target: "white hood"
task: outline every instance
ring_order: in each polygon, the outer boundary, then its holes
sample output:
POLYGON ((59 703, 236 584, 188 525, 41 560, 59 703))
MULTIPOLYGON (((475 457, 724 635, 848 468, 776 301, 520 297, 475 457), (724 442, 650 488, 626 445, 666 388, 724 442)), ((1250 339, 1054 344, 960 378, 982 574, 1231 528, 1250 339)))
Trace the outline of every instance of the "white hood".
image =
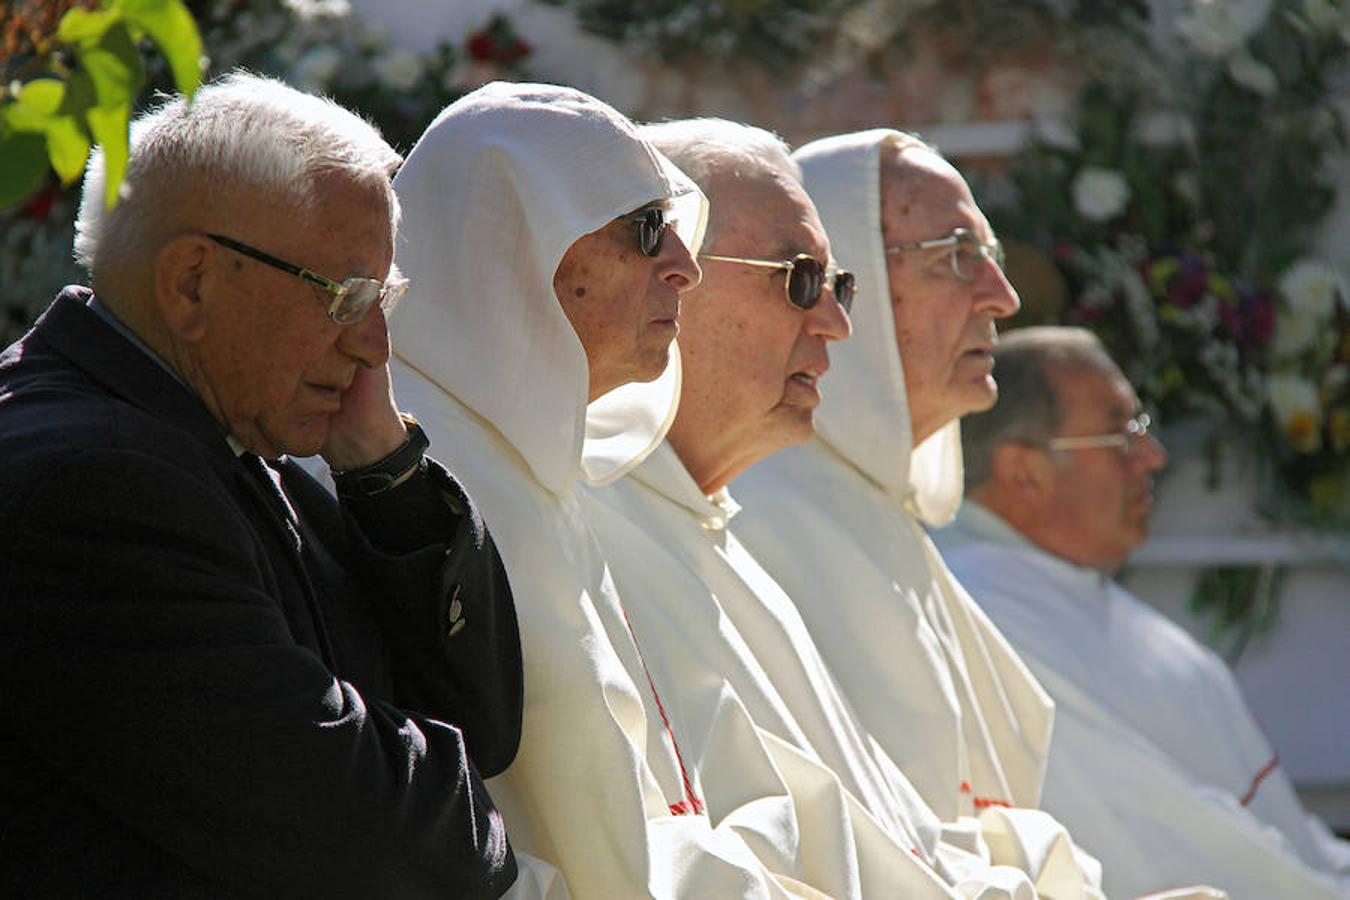
POLYGON ((493 83, 463 98, 443 111, 422 136, 393 183, 403 209, 395 260, 412 283, 410 295, 391 318, 390 329, 398 358, 490 423, 523 458, 537 481, 558 495, 567 494, 577 476, 598 484, 620 476, 658 445, 672 421, 679 397, 679 353, 673 343, 666 372, 654 382, 624 385, 587 407, 589 377, 584 350, 555 296, 552 278, 565 252, 578 238, 653 200, 672 200, 678 235, 696 254, 706 222, 706 201, 697 187, 660 153, 636 137, 631 122, 607 105, 573 89, 545 85, 493 83), (622 410, 624 430, 608 427, 614 406, 622 410), (583 443, 598 442, 582 466, 583 443))
POLYGON ((822 381, 823 403, 816 413, 817 432, 823 440, 901 503, 911 504, 918 517, 932 525, 950 520, 961 500, 963 472, 958 418, 947 424, 915 450, 902 363, 898 352, 881 227, 880 174, 881 149, 896 144, 904 135, 888 128, 869 131, 830 137, 807 144, 793 155, 802 167, 804 182, 829 236, 832 251, 841 266, 856 273, 860 289, 852 307, 853 336, 830 347, 831 369, 822 381))

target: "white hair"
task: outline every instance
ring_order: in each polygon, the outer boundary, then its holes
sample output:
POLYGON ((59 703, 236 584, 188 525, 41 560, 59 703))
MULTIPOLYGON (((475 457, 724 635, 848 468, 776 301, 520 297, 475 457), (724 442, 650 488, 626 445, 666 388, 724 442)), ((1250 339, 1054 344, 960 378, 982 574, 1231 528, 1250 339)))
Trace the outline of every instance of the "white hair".
POLYGON ((791 157, 790 147, 777 135, 762 128, 713 117, 704 117, 645 124, 638 127, 639 135, 657 148, 703 188, 716 173, 729 173, 737 176, 766 169, 782 171, 800 183, 802 174, 799 166, 791 157))
MULTIPOLYGON (((800 165, 791 157, 791 149, 781 137, 765 129, 714 117, 703 117, 640 125, 637 130, 640 137, 655 147, 698 184, 705 194, 711 196, 713 178, 718 176, 747 177, 768 173, 789 179, 799 185, 803 184, 800 165)), ((712 242, 722 223, 718 205, 713 202, 704 240, 705 247, 712 242)))
MULTIPOLYGON (((314 205, 318 178, 331 174, 346 174, 356 181, 387 181, 402 160, 373 125, 329 99, 303 93, 278 81, 238 70, 200 88, 188 104, 181 96, 165 98, 131 124, 129 163, 116 206, 109 211, 104 204, 105 156, 97 147, 87 166, 74 246, 76 260, 93 275, 108 264, 133 256, 165 215, 172 216, 185 204, 205 206, 215 197, 250 191, 294 205, 303 217, 314 205)), ((391 212, 398 214, 390 189, 391 212)))

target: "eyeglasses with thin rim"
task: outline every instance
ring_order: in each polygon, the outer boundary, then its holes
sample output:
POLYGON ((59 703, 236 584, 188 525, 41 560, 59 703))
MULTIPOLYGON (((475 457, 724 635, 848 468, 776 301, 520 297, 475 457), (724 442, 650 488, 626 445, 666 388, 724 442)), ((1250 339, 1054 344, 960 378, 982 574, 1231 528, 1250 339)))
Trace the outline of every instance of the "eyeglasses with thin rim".
POLYGON ((762 268, 786 270, 789 274, 785 284, 785 292, 788 302, 802 310, 810 310, 817 304, 828 280, 832 279, 831 285, 836 300, 847 314, 850 310, 856 291, 856 278, 851 272, 837 268, 834 264, 826 265, 807 254, 802 253, 791 260, 776 261, 707 254, 699 254, 701 260, 737 263, 762 268))
POLYGON ((909 243, 887 246, 883 249, 888 254, 917 250, 926 250, 938 248, 947 248, 951 269, 955 277, 963 281, 975 280, 983 260, 991 260, 1000 271, 1004 270, 1006 259, 1004 248, 996 237, 986 242, 979 241, 970 229, 958 227, 945 237, 909 243))
POLYGON ((342 325, 354 324, 364 319, 370 308, 378 303, 387 316, 406 293, 410 283, 406 279, 394 277, 385 282, 363 277, 350 277, 341 282, 334 281, 310 270, 285 261, 244 243, 222 235, 209 233, 205 235, 216 243, 304 280, 331 293, 333 298, 326 312, 335 323, 342 325))
POLYGON ((649 205, 616 218, 620 221, 636 224, 639 250, 645 256, 653 258, 659 255, 666 229, 669 225, 664 208, 658 205, 649 205))
POLYGON ((1143 442, 1148 435, 1151 420, 1148 414, 1141 413, 1126 423, 1123 431, 1107 434, 1070 437, 1058 437, 1049 439, 1044 446, 1051 450, 1063 450, 1086 449, 1109 447, 1116 448, 1122 456, 1130 456, 1143 442))

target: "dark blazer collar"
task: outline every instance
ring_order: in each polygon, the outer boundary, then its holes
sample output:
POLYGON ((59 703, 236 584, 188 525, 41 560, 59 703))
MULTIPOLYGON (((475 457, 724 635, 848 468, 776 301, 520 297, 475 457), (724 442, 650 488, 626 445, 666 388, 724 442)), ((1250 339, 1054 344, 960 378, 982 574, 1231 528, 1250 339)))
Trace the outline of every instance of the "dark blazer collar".
POLYGON ((192 434, 214 454, 219 453, 229 460, 233 455, 226 440, 226 433, 197 396, 146 353, 118 332, 86 305, 93 293, 85 287, 66 287, 34 326, 34 334, 109 392, 161 419, 171 422, 192 434))

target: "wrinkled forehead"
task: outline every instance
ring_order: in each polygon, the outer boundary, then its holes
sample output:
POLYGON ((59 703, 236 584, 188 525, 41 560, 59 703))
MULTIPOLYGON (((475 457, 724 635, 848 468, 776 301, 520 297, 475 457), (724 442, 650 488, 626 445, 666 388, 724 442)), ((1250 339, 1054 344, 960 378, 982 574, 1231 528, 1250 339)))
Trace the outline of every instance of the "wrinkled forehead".
POLYGON ((944 159, 923 148, 906 148, 896 151, 889 148, 883 151, 880 173, 882 227, 885 240, 888 244, 927 240, 944 237, 960 226, 969 229, 981 240, 992 238, 992 233, 965 180, 958 170, 944 159))
POLYGON ((828 259, 830 248, 826 233, 816 208, 804 188, 793 178, 784 174, 758 173, 750 176, 722 174, 713 177, 709 194, 715 253, 742 254, 771 259, 791 259, 802 252, 824 261, 828 259))

